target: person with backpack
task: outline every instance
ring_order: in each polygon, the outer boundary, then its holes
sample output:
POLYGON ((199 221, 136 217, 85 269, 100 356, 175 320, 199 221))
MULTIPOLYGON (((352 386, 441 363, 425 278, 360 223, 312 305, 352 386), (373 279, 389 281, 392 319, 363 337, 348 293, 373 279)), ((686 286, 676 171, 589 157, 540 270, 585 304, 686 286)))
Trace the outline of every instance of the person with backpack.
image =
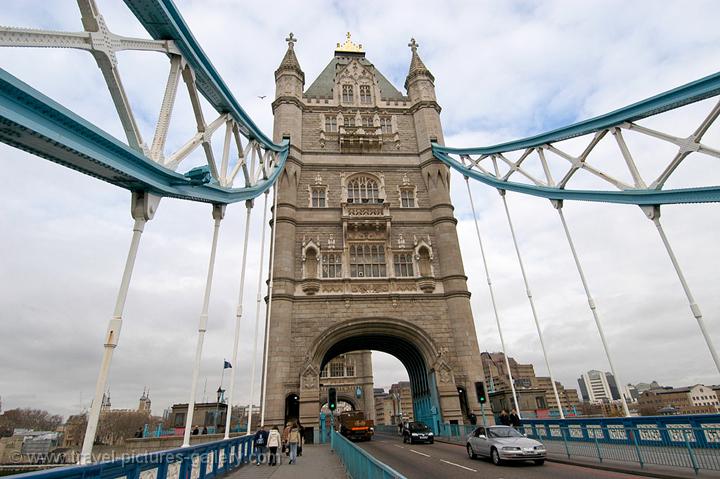
POLYGON ((264 425, 259 425, 253 439, 254 452, 256 459, 256 465, 259 466, 267 444, 268 438, 268 432, 264 429, 264 425))
POLYGON ((298 446, 301 442, 301 438, 299 429, 296 423, 292 424, 288 437, 288 442, 290 454, 289 455, 290 459, 289 464, 296 464, 297 458, 297 454, 298 446))

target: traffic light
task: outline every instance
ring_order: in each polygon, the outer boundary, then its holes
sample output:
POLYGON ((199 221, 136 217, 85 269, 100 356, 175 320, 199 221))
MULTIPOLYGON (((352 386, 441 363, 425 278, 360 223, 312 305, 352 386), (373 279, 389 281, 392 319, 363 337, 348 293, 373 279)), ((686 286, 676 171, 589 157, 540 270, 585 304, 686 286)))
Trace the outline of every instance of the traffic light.
POLYGON ((478 400, 480 404, 483 404, 487 402, 487 398, 485 390, 484 383, 482 382, 475 382, 476 393, 478 400))
POLYGON ((337 396, 336 389, 334 388, 329 388, 328 393, 328 406, 331 411, 335 411, 337 404, 337 396))

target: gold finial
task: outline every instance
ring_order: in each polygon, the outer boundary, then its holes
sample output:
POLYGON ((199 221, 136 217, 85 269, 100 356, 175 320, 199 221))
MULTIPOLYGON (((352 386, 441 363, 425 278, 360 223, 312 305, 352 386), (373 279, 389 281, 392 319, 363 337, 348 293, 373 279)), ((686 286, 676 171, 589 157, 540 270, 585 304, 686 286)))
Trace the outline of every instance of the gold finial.
POLYGON ((407 45, 411 48, 412 52, 416 52, 419 45, 414 38, 411 38, 410 43, 407 45))
POLYGON ((291 32, 290 32, 288 37, 284 40, 288 43, 288 48, 291 49, 295 48, 294 47, 294 43, 298 42, 297 41, 297 38, 295 38, 293 33, 291 32))
POLYGON ((337 42, 336 52, 341 52, 360 53, 364 52, 363 47, 362 49, 362 44, 356 44, 351 41, 351 35, 348 31, 346 35, 346 41, 342 44, 337 42))

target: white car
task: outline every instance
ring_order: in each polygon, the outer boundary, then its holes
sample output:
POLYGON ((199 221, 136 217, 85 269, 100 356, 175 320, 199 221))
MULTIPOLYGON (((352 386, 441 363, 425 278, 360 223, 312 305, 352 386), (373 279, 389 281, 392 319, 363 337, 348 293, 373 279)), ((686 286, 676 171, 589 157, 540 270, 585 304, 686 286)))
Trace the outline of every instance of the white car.
POLYGON ((546 457, 546 448, 541 442, 528 438, 510 426, 491 426, 486 428, 481 426, 477 428, 468 436, 466 448, 470 458, 475 459, 479 456, 489 457, 494 465, 499 465, 504 461, 525 461, 532 460, 537 465, 544 464, 546 457))

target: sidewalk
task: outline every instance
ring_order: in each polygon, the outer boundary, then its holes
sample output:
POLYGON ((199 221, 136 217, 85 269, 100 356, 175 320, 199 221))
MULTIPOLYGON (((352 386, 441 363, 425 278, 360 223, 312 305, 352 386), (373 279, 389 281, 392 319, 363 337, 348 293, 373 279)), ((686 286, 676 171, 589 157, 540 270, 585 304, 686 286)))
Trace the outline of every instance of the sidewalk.
POLYGON ((279 454, 280 466, 268 466, 267 461, 259 466, 252 463, 244 465, 238 470, 227 475, 224 479, 268 478, 277 479, 294 479, 310 477, 314 479, 336 479, 346 477, 346 472, 339 459, 330 449, 329 445, 304 445, 303 450, 303 455, 298 457, 297 464, 288 464, 289 458, 283 454, 279 454))

